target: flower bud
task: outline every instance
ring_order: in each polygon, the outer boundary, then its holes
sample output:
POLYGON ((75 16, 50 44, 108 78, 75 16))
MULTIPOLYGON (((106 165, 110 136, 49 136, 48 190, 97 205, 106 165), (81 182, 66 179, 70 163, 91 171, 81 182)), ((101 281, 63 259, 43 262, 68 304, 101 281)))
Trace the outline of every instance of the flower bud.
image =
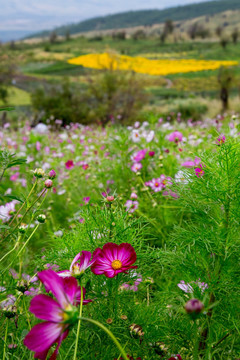
POLYGON ((18 227, 18 231, 22 234, 24 234, 26 232, 27 228, 27 224, 23 224, 23 223, 18 227))
POLYGON ((157 341, 158 342, 150 343, 149 344, 149 345, 152 349, 153 347, 154 352, 158 355, 162 356, 162 357, 167 355, 168 349, 163 342, 157 341))
POLYGON ((51 179, 47 179, 44 184, 45 188, 51 188, 53 184, 53 183, 51 179))
POLYGON ((114 196, 107 196, 106 198, 107 202, 113 202, 114 200, 114 196))
POLYGON ((23 293, 28 290, 28 286, 26 282, 23 280, 19 280, 17 283, 17 287, 16 285, 17 290, 23 293))
POLYGON ((45 223, 46 219, 46 216, 43 214, 39 214, 37 217, 37 221, 40 223, 45 223))
POLYGON ((136 324, 133 324, 129 326, 130 330, 130 334, 135 338, 139 337, 143 337, 144 333, 142 330, 142 327, 141 326, 136 324))
POLYGON ((52 171, 51 169, 48 175, 48 178, 53 180, 56 176, 56 174, 55 170, 52 169, 52 171))
POLYGON ((167 360, 182 360, 182 357, 178 354, 174 355, 173 355, 167 360))
POLYGON ((34 170, 34 176, 38 178, 40 178, 44 177, 45 173, 43 169, 39 168, 38 168, 34 170))
POLYGON ((12 305, 9 305, 3 308, 3 313, 5 316, 6 317, 10 319, 11 318, 15 317, 17 313, 17 309, 16 306, 12 305))
POLYGON ((196 299, 191 299, 185 304, 185 308, 186 312, 192 316, 192 317, 196 317, 197 315, 201 313, 204 308, 204 306, 202 302, 200 300, 196 299))
POLYGON ((149 151, 149 153, 148 153, 150 157, 152 157, 156 154, 155 153, 154 151, 149 151))

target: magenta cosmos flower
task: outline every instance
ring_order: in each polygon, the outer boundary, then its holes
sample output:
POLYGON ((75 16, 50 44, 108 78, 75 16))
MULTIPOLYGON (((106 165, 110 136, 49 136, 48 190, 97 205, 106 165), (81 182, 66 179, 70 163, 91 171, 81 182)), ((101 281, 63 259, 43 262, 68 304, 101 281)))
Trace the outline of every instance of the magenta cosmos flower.
MULTIPOLYGON (((57 300, 55 300, 51 297, 44 294, 36 295, 31 301, 29 310, 38 318, 45 321, 34 326, 24 339, 24 345, 35 352, 35 358, 45 360, 50 349, 53 344, 57 342, 57 346, 49 360, 55 360, 62 341, 67 337, 70 326, 77 322, 78 312, 76 305, 80 303, 81 295, 81 289, 77 285, 77 280, 72 277, 65 279, 60 278, 53 270, 45 270, 37 274, 39 278, 44 285, 48 293, 50 290, 57 300)), ((92 300, 84 300, 83 304, 87 303, 92 300)), ((83 298, 85 294, 85 289, 83 289, 83 298)))
POLYGON ((182 133, 178 131, 176 131, 172 132, 170 135, 169 133, 168 140, 171 142, 175 142, 177 144, 182 141, 183 137, 182 133))
POLYGON ((70 270, 64 270, 57 273, 61 277, 70 277, 72 276, 77 277, 82 275, 88 267, 92 266, 96 260, 97 255, 97 251, 93 257, 92 256, 91 252, 87 251, 81 251, 83 252, 77 254, 73 260, 70 266, 70 270))
POLYGON ((136 253, 133 247, 128 243, 123 243, 119 245, 112 243, 106 243, 102 249, 96 249, 93 255, 97 254, 97 258, 95 262, 92 266, 91 269, 94 274, 99 275, 103 274, 107 277, 111 278, 115 277, 118 273, 125 272, 130 269, 137 268, 137 266, 131 266, 135 262, 137 258, 136 253))
POLYGON ((74 162, 72 160, 68 160, 65 164, 65 168, 68 169, 72 169, 74 166, 74 162))
POLYGON ((195 173, 197 177, 202 177, 204 174, 205 173, 203 169, 203 167, 200 163, 199 168, 198 166, 195 170, 195 173))
POLYGON ((221 134, 216 140, 216 144, 219 145, 221 145, 225 143, 226 139, 225 135, 221 134))

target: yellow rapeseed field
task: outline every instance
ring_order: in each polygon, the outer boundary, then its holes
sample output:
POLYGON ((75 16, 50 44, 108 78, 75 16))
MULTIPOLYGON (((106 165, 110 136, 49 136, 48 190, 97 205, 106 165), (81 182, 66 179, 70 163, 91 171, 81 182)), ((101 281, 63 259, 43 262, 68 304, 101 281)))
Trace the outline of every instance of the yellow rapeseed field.
POLYGON ((138 73, 153 75, 165 75, 179 73, 195 72, 205 70, 214 70, 222 66, 230 66, 237 65, 238 61, 228 61, 206 60, 184 59, 177 59, 173 60, 169 59, 153 60, 138 56, 136 57, 132 57, 124 55, 120 55, 109 53, 102 53, 100 54, 90 54, 81 56, 68 60, 68 63, 76 65, 81 65, 88 68, 101 69, 124 70, 131 70, 138 73))

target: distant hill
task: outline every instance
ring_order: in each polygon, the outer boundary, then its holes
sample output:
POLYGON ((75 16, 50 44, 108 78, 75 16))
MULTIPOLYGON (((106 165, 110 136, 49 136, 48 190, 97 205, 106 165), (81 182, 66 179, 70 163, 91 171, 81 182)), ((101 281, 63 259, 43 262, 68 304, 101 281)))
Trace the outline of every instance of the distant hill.
MULTIPOLYGON (((55 32, 59 35, 65 35, 67 30, 71 34, 83 32, 112 29, 135 27, 136 26, 149 26, 161 23, 168 19, 175 21, 189 20, 198 17, 206 15, 210 16, 222 12, 229 10, 236 10, 240 9, 240 0, 213 0, 195 4, 169 8, 162 10, 146 10, 132 11, 99 17, 97 17, 74 24, 59 27, 54 29, 55 32)), ((53 30, 50 31, 44 31, 33 34, 27 38, 41 37, 48 36, 53 30)))

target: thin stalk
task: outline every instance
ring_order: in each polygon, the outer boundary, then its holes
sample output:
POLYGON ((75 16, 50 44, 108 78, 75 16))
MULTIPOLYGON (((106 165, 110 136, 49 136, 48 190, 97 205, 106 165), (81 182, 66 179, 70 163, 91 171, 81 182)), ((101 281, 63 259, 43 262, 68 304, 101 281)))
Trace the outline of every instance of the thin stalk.
POLYGON ((4 342, 3 358, 3 360, 5 360, 6 354, 7 337, 8 333, 8 324, 9 322, 7 318, 5 333, 4 342))
POLYGON ((4 259, 6 257, 16 249, 17 246, 18 248, 18 243, 19 245, 18 241, 17 241, 13 248, 9 251, 0 259, 0 264, 4 259))
POLYGON ((8 269, 12 264, 14 260, 19 256, 26 246, 34 234, 37 230, 40 224, 38 224, 33 231, 29 237, 18 252, 16 256, 13 260, 12 262, 10 262, 3 272, 4 274, 7 269, 8 271, 8 269))
POLYGON ((0 177, 0 183, 2 181, 4 174, 6 170, 7 169, 3 169, 3 171, 0 177))
POLYGON ((97 321, 89 318, 86 318, 82 317, 81 320, 89 322, 97 326, 103 330, 112 340, 115 344, 119 350, 124 360, 129 360, 126 354, 126 353, 123 348, 119 342, 110 330, 105 327, 104 325, 97 321))
POLYGON ((23 303, 24 309, 26 313, 27 323, 28 321, 29 330, 31 330, 31 326, 29 318, 29 314, 27 308, 26 309, 26 304, 24 294, 23 297, 23 303))
POLYGON ((193 356, 193 360, 199 360, 198 353, 199 342, 198 339, 198 330, 197 321, 194 321, 194 343, 193 356))
POLYGON ((81 285, 81 293, 80 306, 78 322, 77 332, 76 339, 74 354, 73 360, 76 360, 77 355, 78 343, 79 336, 81 324, 82 311, 83 305, 83 289, 81 285))
POLYGON ((35 188, 37 184, 38 180, 37 178, 32 187, 32 188, 29 193, 27 197, 24 202, 19 209, 9 224, 9 226, 11 225, 18 215, 24 206, 27 202, 27 201, 31 195, 35 188))

